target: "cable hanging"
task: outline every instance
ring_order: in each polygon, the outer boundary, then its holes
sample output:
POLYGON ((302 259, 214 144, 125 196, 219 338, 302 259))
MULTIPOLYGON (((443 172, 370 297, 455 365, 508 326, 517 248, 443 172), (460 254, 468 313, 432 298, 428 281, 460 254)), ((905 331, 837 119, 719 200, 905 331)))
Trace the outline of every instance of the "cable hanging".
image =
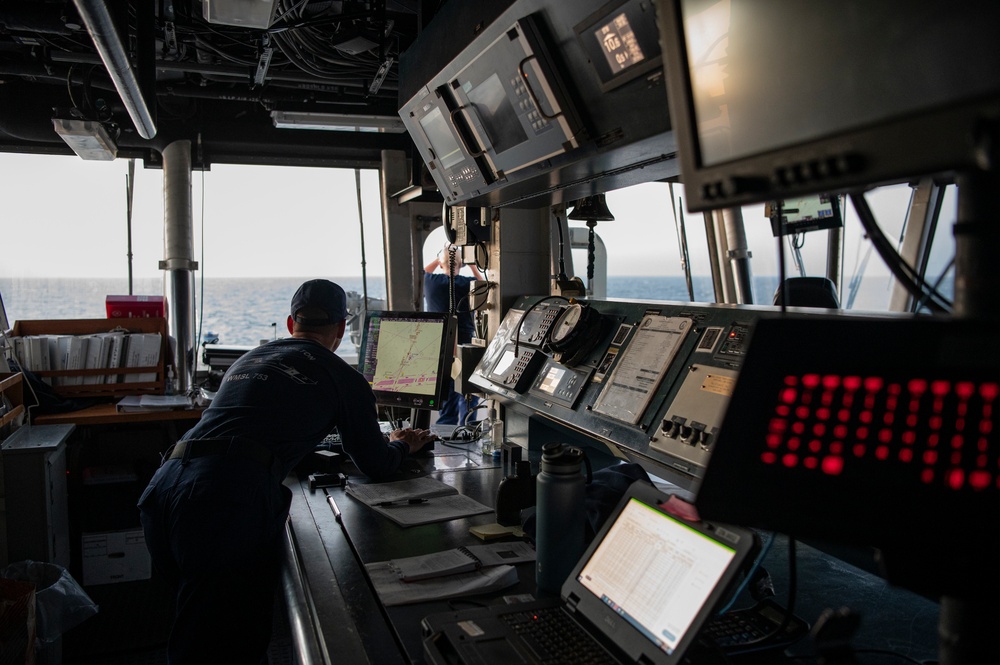
POLYGON ((901 257, 880 229, 863 193, 852 193, 850 197, 861 222, 874 247, 894 276, 913 297, 924 303, 933 313, 951 313, 952 303, 929 284, 901 257))

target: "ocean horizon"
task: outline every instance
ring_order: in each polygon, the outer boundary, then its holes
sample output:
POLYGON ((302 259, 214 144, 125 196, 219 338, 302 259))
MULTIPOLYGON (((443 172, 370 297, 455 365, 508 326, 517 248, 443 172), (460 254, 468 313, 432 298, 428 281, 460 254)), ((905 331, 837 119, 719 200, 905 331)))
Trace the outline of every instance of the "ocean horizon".
MULTIPOLYGON (((287 335, 285 325, 290 297, 306 277, 251 278, 206 278, 195 282, 195 300, 200 314, 194 326, 202 341, 215 336, 223 344, 251 346, 287 335)), ((128 294, 127 278, 34 278, 0 278, 0 293, 10 326, 20 320, 77 319, 106 318, 105 296, 128 294)), ((622 299, 688 302, 689 298, 685 277, 681 276, 608 276, 607 281, 607 298, 622 299)), ((866 278, 866 287, 860 293, 853 309, 885 310, 888 300, 887 279, 866 278)), ((776 276, 754 276, 754 286, 757 302, 770 305, 778 280, 776 276)), ((137 295, 161 295, 164 291, 162 277, 133 279, 133 293, 137 295)), ((693 276, 692 281, 696 302, 714 302, 711 276, 693 276)), ((347 291, 362 295, 364 287, 362 277, 330 277, 347 291)), ((369 298, 385 299, 385 285, 383 277, 368 277, 367 290, 369 298)))

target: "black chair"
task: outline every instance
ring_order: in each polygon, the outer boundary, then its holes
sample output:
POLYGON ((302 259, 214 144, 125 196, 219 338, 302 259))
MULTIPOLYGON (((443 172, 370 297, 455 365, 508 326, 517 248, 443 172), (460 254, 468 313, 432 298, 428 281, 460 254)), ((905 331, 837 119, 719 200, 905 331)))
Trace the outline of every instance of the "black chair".
POLYGON ((840 309, 840 304, 836 287, 830 278, 820 277, 799 276, 785 279, 783 287, 779 285, 774 295, 773 304, 780 305, 784 297, 786 306, 801 307, 811 307, 835 309, 840 309))

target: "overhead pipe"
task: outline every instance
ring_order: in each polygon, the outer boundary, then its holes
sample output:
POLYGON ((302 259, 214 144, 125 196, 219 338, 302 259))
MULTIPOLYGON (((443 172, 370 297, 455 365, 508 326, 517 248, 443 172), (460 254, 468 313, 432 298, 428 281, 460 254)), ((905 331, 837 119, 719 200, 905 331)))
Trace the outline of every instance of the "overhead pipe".
POLYGON ((75 5, 116 88, 140 136, 146 139, 152 139, 156 134, 156 126, 149 108, 141 92, 141 88, 129 61, 124 45, 115 27, 112 17, 106 4, 98 0, 73 0, 75 5))
MULTIPOLYGON (((157 60, 155 66, 158 71, 199 74, 205 77, 224 77, 245 82, 247 75, 246 67, 216 63, 206 63, 183 61, 157 60)), ((350 77, 345 74, 343 78, 322 78, 305 73, 300 70, 281 72, 269 71, 267 78, 269 84, 282 83, 299 83, 330 88, 355 88, 364 89, 368 84, 356 77, 350 77)), ((92 54, 71 52, 54 52, 48 55, 51 61, 59 63, 98 64, 101 60, 92 54)), ((398 91, 398 85, 390 82, 382 84, 380 91, 398 91)))

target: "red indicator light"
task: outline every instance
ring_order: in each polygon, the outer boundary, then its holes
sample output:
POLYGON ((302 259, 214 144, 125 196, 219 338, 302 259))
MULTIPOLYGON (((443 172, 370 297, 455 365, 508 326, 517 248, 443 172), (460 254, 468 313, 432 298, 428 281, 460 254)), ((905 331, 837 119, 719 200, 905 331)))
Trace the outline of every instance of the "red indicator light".
POLYGON ((831 411, 827 408, 819 408, 816 412, 816 417, 820 420, 830 420, 831 411))
POLYGON ((931 484, 934 479, 934 475, 933 470, 929 469, 924 469, 921 473, 920 477, 922 482, 926 484, 931 484))
POLYGON ((777 461, 777 457, 774 453, 770 452, 764 452, 761 456, 761 461, 766 464, 773 464, 777 461))
POLYGON ((786 388, 781 391, 781 401, 787 404, 793 404, 797 401, 798 391, 794 388, 786 388))
POLYGON ((962 400, 967 400, 975 394, 975 386, 972 382, 962 381, 955 384, 955 392, 962 400))
POLYGON ((792 424, 792 429, 793 433, 801 435, 805 432, 805 426, 803 422, 797 421, 792 424))
POLYGON ((989 473, 985 471, 975 471, 969 474, 969 484, 976 490, 983 490, 988 488, 992 483, 992 479, 989 473))
POLYGON ((787 440, 787 448, 791 451, 797 451, 800 446, 800 439, 796 438, 797 437, 793 437, 787 440))
POLYGON ((879 377, 868 377, 864 379, 864 385, 865 389, 869 392, 877 392, 883 387, 884 383, 883 379, 879 377))
POLYGON ((909 445, 913 445, 916 440, 916 434, 912 431, 905 431, 901 437, 904 444, 909 445))
POLYGON ((818 460, 814 457, 806 457, 803 461, 803 466, 809 469, 816 469, 818 465, 818 460))
POLYGON ((810 414, 809 408, 804 406, 800 406, 796 408, 795 413, 796 417, 803 420, 808 418, 810 414))
POLYGON ((932 466, 936 464, 938 457, 937 451, 929 450, 923 453, 923 460, 925 464, 932 466))
POLYGON ((802 382, 804 386, 811 389, 819 386, 821 382, 821 377, 817 374, 807 374, 802 377, 802 382))
POLYGON ((830 453, 834 455, 842 455, 844 446, 842 442, 838 441, 830 443, 829 449, 830 453))
POLYGON ((808 446, 810 451, 814 453, 818 453, 822 450, 822 445, 821 441, 817 439, 814 439, 809 442, 808 446))
POLYGON ((822 379, 822 383, 824 387, 830 390, 836 389, 840 385, 841 381, 840 377, 836 375, 825 375, 822 379))
POLYGON ((773 433, 781 433, 786 431, 787 427, 787 421, 777 418, 771 418, 769 425, 769 431, 773 433))
POLYGON ((843 382, 844 388, 850 391, 855 391, 861 387, 862 381, 860 377, 856 376, 849 376, 844 378, 843 382))
POLYGON ((798 457, 795 455, 790 453, 782 456, 782 462, 785 466, 789 468, 793 468, 797 465, 798 461, 798 457))
POLYGON ((927 388, 927 381, 923 379, 913 379, 908 382, 907 386, 910 393, 918 396, 925 392, 927 388))
POLYGON ((838 412, 838 419, 842 422, 848 422, 850 419, 850 409, 840 409, 838 412))
POLYGON ((862 444, 855 444, 852 449, 856 457, 863 457, 866 451, 866 446, 862 444))
POLYGON ((829 475, 838 475, 843 471, 844 461, 842 457, 830 455, 824 458, 822 462, 822 471, 829 475))
POLYGON ((991 401, 997 397, 998 393, 1000 393, 1000 384, 994 383, 984 383, 980 388, 980 395, 984 400, 991 401))
POLYGON ((889 448, 886 446, 877 446, 875 452, 876 458, 880 460, 884 460, 888 459, 889 455, 889 448))
POLYGON ((887 444, 891 442, 893 438, 892 431, 889 429, 881 429, 878 434, 878 440, 882 443, 887 444))
POLYGON ((782 404, 777 406, 775 410, 775 413, 780 416, 785 417, 789 416, 791 412, 790 407, 787 405, 782 404))
POLYGON ((788 375, 784 377, 784 384, 787 386, 794 386, 798 385, 798 378, 793 375, 788 375))
POLYGON ((780 446, 782 440, 780 436, 776 434, 767 434, 766 437, 766 445, 770 448, 775 449, 780 446))
POLYGON ((900 461, 910 463, 913 459, 913 453, 912 449, 905 448, 899 450, 899 457, 900 461))
POLYGON ((826 426, 822 423, 816 423, 813 427, 813 432, 814 436, 819 437, 823 437, 826 432, 826 426))
POLYGON ((960 469, 953 469, 947 473, 946 484, 954 490, 959 490, 965 485, 965 477, 964 472, 960 469))
POLYGON ((949 381, 940 380, 936 380, 930 383, 931 392, 936 396, 946 396, 950 391, 951 387, 949 381))
POLYGON ((848 433, 848 429, 846 425, 840 424, 833 428, 833 433, 836 438, 841 439, 846 438, 848 433))

